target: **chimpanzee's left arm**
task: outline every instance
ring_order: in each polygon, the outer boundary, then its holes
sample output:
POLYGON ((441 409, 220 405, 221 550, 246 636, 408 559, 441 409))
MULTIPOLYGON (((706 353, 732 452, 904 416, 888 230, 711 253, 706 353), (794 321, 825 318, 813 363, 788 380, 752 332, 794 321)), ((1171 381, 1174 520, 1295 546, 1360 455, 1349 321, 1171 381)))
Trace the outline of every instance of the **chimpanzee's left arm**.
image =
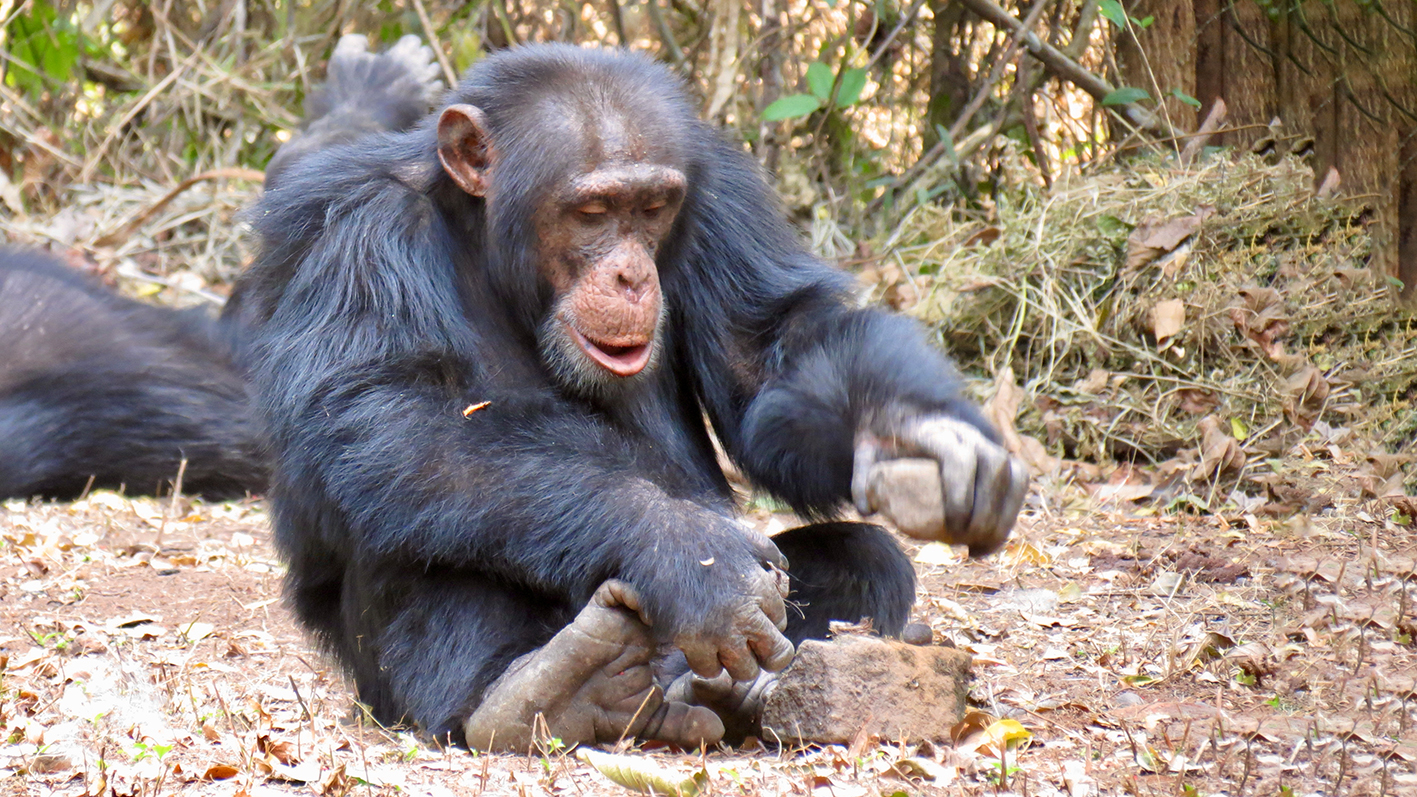
POLYGON ((864 513, 878 509, 877 495, 912 486, 883 484, 903 472, 881 462, 902 457, 936 460, 943 525, 935 537, 968 546, 978 556, 1003 544, 1022 504, 1028 481, 1025 469, 999 445, 999 438, 974 404, 961 395, 958 372, 915 321, 878 310, 852 307, 849 278, 808 255, 784 220, 753 162, 727 145, 714 154, 715 168, 701 176, 705 190, 699 194, 692 214, 698 226, 687 247, 684 273, 676 276, 695 299, 679 309, 690 330, 688 352, 705 406, 728 451, 752 480, 810 516, 830 516, 853 499, 864 513))

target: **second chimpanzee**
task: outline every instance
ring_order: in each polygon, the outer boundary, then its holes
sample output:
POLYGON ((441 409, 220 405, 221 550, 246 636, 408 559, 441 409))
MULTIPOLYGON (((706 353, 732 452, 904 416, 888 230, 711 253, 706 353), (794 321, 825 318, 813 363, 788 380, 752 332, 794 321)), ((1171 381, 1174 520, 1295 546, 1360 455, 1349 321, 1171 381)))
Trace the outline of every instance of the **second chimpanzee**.
MULTIPOLYGON (((241 345, 245 318, 234 303, 218 322, 200 309, 182 311, 144 304, 118 295, 65 265, 59 258, 37 251, 0 248, 0 498, 75 497, 90 488, 124 489, 131 493, 157 493, 175 483, 180 472, 182 489, 211 498, 236 497, 265 490, 267 471, 260 429, 253 416, 242 373, 233 365, 233 350, 241 345)), ((363 35, 342 37, 328 65, 327 82, 309 96, 305 129, 278 151, 266 170, 266 186, 275 186, 288 165, 309 154, 375 132, 408 128, 426 113, 440 85, 432 51, 409 35, 381 54, 369 53, 363 35)))
POLYGON ((726 671, 741 684, 789 662, 793 639, 822 632, 827 620, 873 617, 884 632, 898 631, 914 598, 911 564, 879 526, 833 523, 802 527, 771 540, 741 526, 703 418, 747 477, 811 518, 829 519, 858 496, 869 512, 871 491, 859 489, 883 459, 928 457, 937 460, 945 539, 985 554, 1003 544, 1023 499, 1027 477, 966 398, 953 368, 912 321, 852 305, 850 279, 807 254, 750 157, 696 118, 678 81, 648 58, 562 46, 534 46, 495 55, 476 65, 439 114, 411 130, 312 155, 292 165, 255 211, 262 251, 237 290, 256 331, 248 362, 274 451, 273 518, 296 611, 352 672, 361 698, 386 722, 406 718, 479 747, 525 749, 537 726, 568 743, 615 739, 627 733, 688 744, 715 740, 723 729, 713 711, 665 699, 649 665, 657 650, 670 645, 704 679, 726 671))
POLYGON ((267 467, 244 380, 233 366, 228 340, 201 308, 182 311, 148 305, 118 295, 45 252, 0 248, 0 497, 54 496, 71 499, 89 488, 124 488, 136 493, 158 491, 181 475, 184 490, 213 497, 238 497, 265 484, 267 467))

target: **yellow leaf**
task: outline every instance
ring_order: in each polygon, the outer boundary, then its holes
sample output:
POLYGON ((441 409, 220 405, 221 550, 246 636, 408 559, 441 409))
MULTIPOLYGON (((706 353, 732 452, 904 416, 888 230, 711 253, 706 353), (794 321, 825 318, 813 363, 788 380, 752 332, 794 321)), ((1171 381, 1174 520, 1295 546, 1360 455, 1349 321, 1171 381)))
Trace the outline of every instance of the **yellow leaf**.
POLYGON ((1016 543, 1011 542, 1006 549, 1005 556, 1013 565, 1025 564, 1041 566, 1046 566, 1051 563, 1051 558, 1042 550, 1030 543, 1020 541, 1016 543))
POLYGON ((985 731, 985 738, 980 747, 990 749, 997 755, 1007 749, 1013 749, 1021 742, 1025 742, 1031 739, 1031 734, 1019 721, 1008 719, 994 721, 985 731))
POLYGON ((699 770, 686 779, 641 757, 606 753, 586 748, 577 748, 576 756, 619 785, 643 794, 670 795, 677 797, 696 797, 707 783, 708 777, 706 770, 699 770))

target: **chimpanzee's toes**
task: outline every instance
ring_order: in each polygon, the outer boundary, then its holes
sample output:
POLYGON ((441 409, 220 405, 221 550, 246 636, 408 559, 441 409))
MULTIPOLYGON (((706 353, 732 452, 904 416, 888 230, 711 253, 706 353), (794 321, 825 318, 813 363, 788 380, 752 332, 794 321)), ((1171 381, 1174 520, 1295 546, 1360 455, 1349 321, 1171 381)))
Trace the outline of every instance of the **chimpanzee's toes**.
POLYGON ((521 657, 489 688, 480 705, 464 723, 465 742, 474 749, 525 752, 556 737, 565 745, 613 742, 623 737, 640 736, 669 742, 688 748, 719 741, 724 730, 712 711, 664 701, 662 689, 655 685, 651 663, 656 645, 648 627, 623 603, 624 585, 608 581, 572 622, 553 637, 546 645, 521 657))

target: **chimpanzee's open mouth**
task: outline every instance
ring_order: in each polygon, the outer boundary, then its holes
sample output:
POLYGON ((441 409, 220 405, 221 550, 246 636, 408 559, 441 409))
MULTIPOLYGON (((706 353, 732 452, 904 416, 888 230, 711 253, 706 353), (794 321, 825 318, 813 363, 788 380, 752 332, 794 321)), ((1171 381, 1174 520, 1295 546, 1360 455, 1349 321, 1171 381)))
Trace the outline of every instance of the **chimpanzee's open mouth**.
POLYGON ((579 347, 596 363, 617 376, 624 377, 632 376, 643 370, 650 360, 652 340, 633 345, 615 345, 600 343, 591 340, 570 324, 566 323, 567 328, 579 347))

